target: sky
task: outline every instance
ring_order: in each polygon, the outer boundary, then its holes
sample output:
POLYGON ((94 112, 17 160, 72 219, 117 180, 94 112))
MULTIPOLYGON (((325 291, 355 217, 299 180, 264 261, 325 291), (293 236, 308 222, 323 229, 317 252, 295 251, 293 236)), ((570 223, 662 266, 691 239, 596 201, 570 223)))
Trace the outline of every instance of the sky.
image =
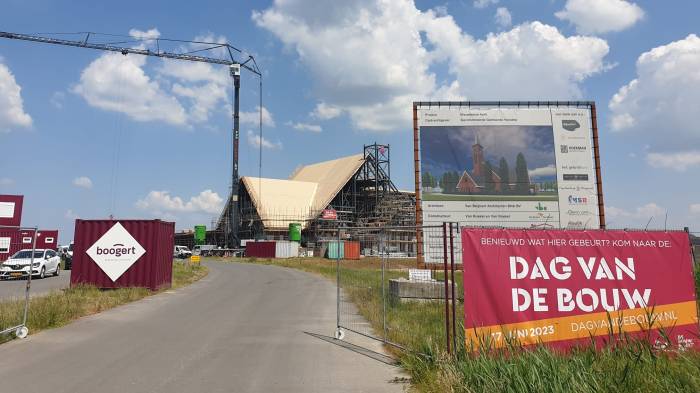
MULTIPOLYGON (((3 0, 0 31, 27 33, 67 33, 88 31, 135 37, 227 42, 255 58, 262 71, 263 139, 258 138, 259 79, 249 72, 242 71, 240 174, 259 175, 259 148, 262 143, 262 176, 286 179, 299 165, 361 153, 364 143, 390 143, 393 179, 400 189, 413 190, 412 100, 591 100, 597 103, 606 216, 610 227, 688 228, 700 232, 700 114, 700 41, 697 21, 700 5, 696 0, 655 1, 595 0, 477 0, 443 1, 354 0, 339 2, 288 0, 253 2, 212 1, 188 2, 122 0, 117 2, 3 0)), ((25 194, 23 225, 60 229, 62 243, 71 240, 75 218, 159 218, 176 221, 179 230, 217 218, 229 190, 231 166, 231 83, 226 67, 19 41, 0 39, 0 193, 25 194)), ((198 50, 183 43, 176 50, 198 50)), ((60 35, 65 38, 80 39, 80 35, 60 35)), ((151 45, 140 41, 123 45, 151 45)))

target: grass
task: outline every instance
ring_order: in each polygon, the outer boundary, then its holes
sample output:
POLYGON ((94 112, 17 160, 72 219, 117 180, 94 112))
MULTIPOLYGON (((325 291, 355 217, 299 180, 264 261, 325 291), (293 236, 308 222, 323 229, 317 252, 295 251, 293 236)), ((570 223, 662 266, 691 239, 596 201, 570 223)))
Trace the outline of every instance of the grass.
MULTIPOLYGON (((47 329, 63 326, 76 319, 103 311, 121 305, 138 300, 150 295, 157 293, 145 288, 124 288, 109 290, 101 290, 91 286, 79 286, 77 287, 56 291, 46 295, 32 298, 30 302, 27 324, 31 334, 47 329)), ((173 266, 173 288, 183 287, 204 277, 208 271, 205 266, 197 265, 190 265, 176 261, 173 266)), ((24 300, 13 300, 11 301, 0 302, 0 330, 14 326, 20 323, 24 307, 24 300)), ((14 338, 13 333, 5 336, 0 336, 0 344, 14 338)))
MULTIPOLYGON (((458 341, 457 356, 448 356, 444 350, 444 303, 389 303, 387 309, 388 339, 405 347, 408 351, 391 350, 406 371, 410 374, 413 390, 423 392, 665 392, 683 392, 700 391, 700 355, 697 351, 681 352, 666 352, 656 349, 647 341, 624 336, 619 343, 597 350, 591 346, 582 346, 565 355, 542 346, 525 349, 514 344, 501 349, 475 353, 465 351, 462 335, 458 341)), ((370 323, 376 332, 382 332, 382 307, 380 265, 378 260, 368 258, 358 261, 341 261, 341 285, 345 293, 356 305, 359 311, 370 323)), ((294 268, 318 274, 332 280, 336 278, 336 262, 317 258, 303 258, 280 260, 246 258, 235 261, 267 264, 294 268)), ((403 269, 415 266, 415 261, 389 261, 391 269, 386 272, 386 279, 407 275, 403 269)), ((700 274, 696 274, 696 288, 700 288, 700 274)), ((459 306, 457 320, 461 321, 462 310, 459 306)), ((461 284, 461 274, 455 280, 461 284)))

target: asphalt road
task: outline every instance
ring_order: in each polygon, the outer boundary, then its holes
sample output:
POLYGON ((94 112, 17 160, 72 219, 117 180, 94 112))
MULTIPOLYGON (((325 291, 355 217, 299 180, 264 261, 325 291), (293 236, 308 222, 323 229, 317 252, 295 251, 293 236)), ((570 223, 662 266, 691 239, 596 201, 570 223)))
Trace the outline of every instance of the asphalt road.
MULTIPOLYGON (((59 277, 49 276, 43 279, 32 278, 30 294, 33 296, 40 295, 56 290, 66 288, 70 286, 70 271, 66 270, 61 270, 59 277)), ((0 281, 0 300, 7 300, 13 298, 25 298, 26 279, 20 279, 18 280, 4 280, 0 281)))
POLYGON ((364 392, 402 391, 405 386, 391 381, 401 376, 399 369, 306 333, 332 335, 335 324, 335 288, 333 282, 299 271, 272 266, 210 263, 207 277, 188 287, 154 296, 80 320, 64 327, 39 333, 23 340, 16 340, 0 346, 0 390, 10 392, 92 393, 161 392, 364 392))

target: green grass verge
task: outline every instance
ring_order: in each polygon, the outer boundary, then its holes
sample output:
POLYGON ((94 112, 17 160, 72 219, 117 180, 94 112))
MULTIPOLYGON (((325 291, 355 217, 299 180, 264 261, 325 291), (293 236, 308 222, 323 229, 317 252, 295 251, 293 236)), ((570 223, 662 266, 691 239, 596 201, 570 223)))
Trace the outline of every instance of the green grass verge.
MULTIPOLYGON (((30 302, 27 324, 31 334, 47 329, 63 326, 76 319, 144 298, 155 293, 145 288, 123 288, 111 290, 101 290, 91 286, 81 286, 52 292, 46 295, 32 298, 30 302)), ((175 262, 173 266, 173 288, 179 288, 190 284, 207 275, 208 269, 201 265, 190 265, 180 262, 175 262)), ((24 307, 24 299, 0 302, 0 330, 17 325, 21 320, 24 307)), ((0 344, 14 338, 13 333, 5 336, 0 336, 0 344)))
MULTIPOLYGON (((462 336, 458 341, 457 356, 448 356, 444 351, 444 309, 441 304, 429 303, 389 303, 387 310, 388 339, 407 347, 409 351, 392 351, 411 377, 413 390, 423 392, 663 392, 700 392, 700 354, 696 351, 667 353, 656 350, 645 341, 626 338, 621 345, 596 350, 590 347, 583 347, 567 355, 541 347, 525 349, 516 346, 475 355, 465 351, 462 336)), ((364 259, 360 261, 342 261, 341 287, 377 332, 382 330, 382 305, 379 261, 364 259)), ((313 258, 281 259, 277 260, 244 258, 235 261, 283 266, 319 274, 332 280, 336 278, 336 261, 313 258)), ((412 267, 416 262, 390 262, 392 269, 386 273, 387 278, 407 275, 401 264, 412 267)), ((462 310, 459 306, 458 322, 462 320, 462 310)), ((461 274, 455 279, 461 288, 461 274)), ((695 281, 700 287, 700 273, 695 281)))

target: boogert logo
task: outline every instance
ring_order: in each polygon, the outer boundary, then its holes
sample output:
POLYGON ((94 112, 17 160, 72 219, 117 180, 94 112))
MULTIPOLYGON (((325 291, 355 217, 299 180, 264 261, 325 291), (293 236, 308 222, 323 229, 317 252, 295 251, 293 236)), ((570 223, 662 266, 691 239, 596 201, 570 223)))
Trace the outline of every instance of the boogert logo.
POLYGON ((127 270, 145 253, 145 249, 134 238, 119 222, 114 225, 88 249, 87 253, 104 272, 109 276, 112 281, 116 281, 127 270))
POLYGON ((574 131, 579 128, 580 128, 580 124, 575 120, 562 120, 562 128, 568 131, 574 131))
POLYGON ((568 198, 568 203, 572 205, 584 205, 588 204, 588 198, 579 196, 570 195, 568 198))

